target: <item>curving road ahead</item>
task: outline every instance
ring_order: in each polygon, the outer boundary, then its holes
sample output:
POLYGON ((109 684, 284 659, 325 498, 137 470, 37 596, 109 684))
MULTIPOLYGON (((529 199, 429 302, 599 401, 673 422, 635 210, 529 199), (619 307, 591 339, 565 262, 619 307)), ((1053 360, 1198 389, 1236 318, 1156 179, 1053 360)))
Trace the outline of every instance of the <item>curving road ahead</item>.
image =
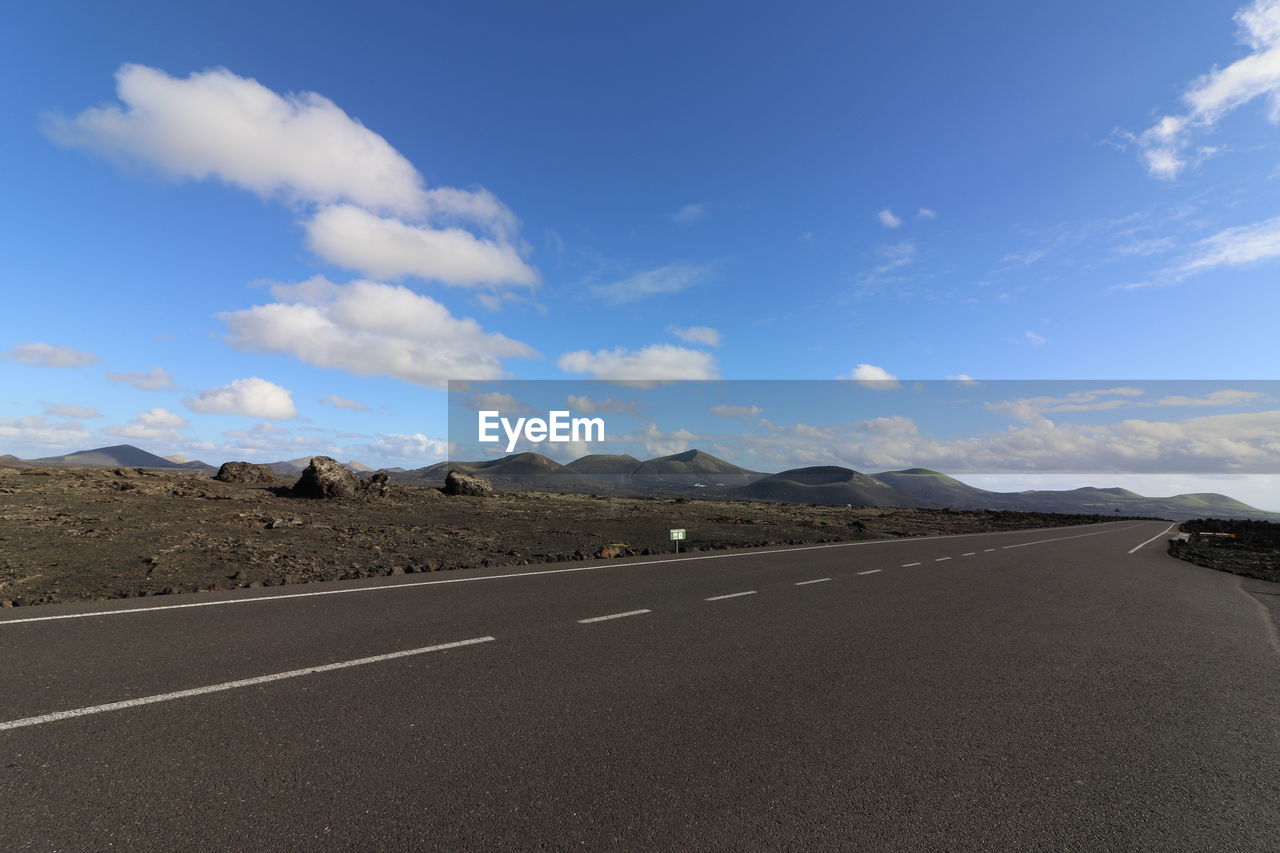
POLYGON ((7 611, 0 619, 0 847, 6 850, 1137 850, 1280 850, 1280 647, 1264 601, 1270 585, 1191 566, 1163 554, 1166 522, 1115 522, 1084 527, 777 549, 393 579, 7 611))

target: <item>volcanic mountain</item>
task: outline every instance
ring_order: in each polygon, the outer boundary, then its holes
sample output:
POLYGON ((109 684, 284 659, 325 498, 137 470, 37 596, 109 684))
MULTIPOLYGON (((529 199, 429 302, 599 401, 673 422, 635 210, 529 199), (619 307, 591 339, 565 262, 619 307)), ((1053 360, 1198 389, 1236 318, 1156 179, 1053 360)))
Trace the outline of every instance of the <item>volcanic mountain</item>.
POLYGON ((732 495, 748 499, 778 502, 833 505, 872 506, 897 507, 918 505, 919 501, 876 478, 841 466, 816 466, 789 470, 766 476, 746 486, 731 490, 732 495))
POLYGON ((761 478, 763 474, 745 469, 696 449, 672 455, 651 459, 639 464, 631 474, 632 481, 638 485, 649 487, 694 487, 696 483, 708 487, 728 487, 745 485, 761 478))
POLYGON ((578 473, 596 476, 603 475, 615 477, 620 476, 630 476, 641 464, 640 460, 628 454, 591 454, 568 463, 565 467, 578 473))
POLYGON ((43 457, 27 461, 50 466, 124 467, 137 467, 171 469, 205 470, 213 467, 199 461, 176 463, 128 444, 124 444, 74 452, 63 456, 43 457))

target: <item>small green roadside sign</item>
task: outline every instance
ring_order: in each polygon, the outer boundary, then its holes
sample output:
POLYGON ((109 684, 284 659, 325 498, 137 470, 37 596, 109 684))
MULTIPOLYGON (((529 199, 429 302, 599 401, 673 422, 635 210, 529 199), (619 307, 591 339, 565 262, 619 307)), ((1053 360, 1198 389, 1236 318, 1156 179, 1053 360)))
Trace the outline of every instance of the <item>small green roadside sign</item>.
POLYGON ((686 529, 682 528, 670 529, 670 539, 675 542, 675 552, 679 554, 680 541, 687 539, 687 534, 686 529))

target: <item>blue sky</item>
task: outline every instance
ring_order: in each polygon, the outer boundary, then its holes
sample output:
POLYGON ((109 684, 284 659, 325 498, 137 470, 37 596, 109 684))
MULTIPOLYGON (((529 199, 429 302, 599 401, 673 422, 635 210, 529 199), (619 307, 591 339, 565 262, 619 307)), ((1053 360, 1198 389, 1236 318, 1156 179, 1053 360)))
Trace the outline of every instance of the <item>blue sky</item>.
POLYGON ((0 205, 7 273, 0 327, 0 451, 29 457, 127 441, 163 454, 267 461, 323 452, 376 465, 418 465, 440 457, 448 428, 443 384, 450 379, 680 378, 789 379, 1271 379, 1278 359, 1277 94, 1280 90, 1280 3, 995 4, 643 4, 277 4, 224 3, 207 15, 179 3, 44 3, 10 8, 0 35, 6 186, 0 205))

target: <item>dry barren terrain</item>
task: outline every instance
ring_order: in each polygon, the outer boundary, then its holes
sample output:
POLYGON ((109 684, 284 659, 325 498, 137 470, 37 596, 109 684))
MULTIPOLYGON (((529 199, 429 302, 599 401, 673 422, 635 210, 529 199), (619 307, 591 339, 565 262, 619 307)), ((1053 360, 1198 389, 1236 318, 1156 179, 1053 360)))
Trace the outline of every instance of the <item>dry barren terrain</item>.
POLYGON ((134 468, 0 468, 0 607, 65 601, 168 594, 385 575, 670 552, 669 528, 687 528, 686 550, 698 550, 1012 529, 1096 521, 1099 517, 1007 512, 953 512, 945 510, 858 508, 676 499, 521 493, 482 497, 447 496, 432 487, 392 486, 386 495, 330 501, 293 497, 286 481, 275 485, 219 482, 203 474, 134 468))

